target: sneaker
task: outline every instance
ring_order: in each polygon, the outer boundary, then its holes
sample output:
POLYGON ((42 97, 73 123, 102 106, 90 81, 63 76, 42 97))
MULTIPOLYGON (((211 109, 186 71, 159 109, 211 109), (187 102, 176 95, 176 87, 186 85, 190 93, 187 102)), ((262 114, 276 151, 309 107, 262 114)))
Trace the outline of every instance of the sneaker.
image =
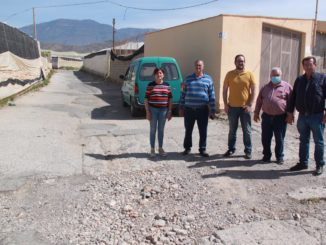
POLYGON ((167 156, 167 153, 165 152, 163 148, 159 148, 159 155, 164 157, 167 156))
POLYGON ((277 159, 276 162, 278 165, 283 165, 284 163, 284 159, 277 159))
POLYGON ((153 148, 151 148, 150 153, 150 157, 155 157, 156 156, 155 151, 155 149, 153 148))
POLYGON ((319 166, 316 168, 316 172, 315 170, 314 175, 316 175, 317 176, 322 174, 323 172, 323 166, 319 166))
POLYGON ((191 150, 190 149, 186 149, 181 153, 184 155, 188 155, 189 154, 191 150))
POLYGON ((245 154, 244 158, 247 159, 251 159, 252 157, 251 153, 245 153, 245 154))
POLYGON ((200 153, 199 154, 203 157, 209 157, 209 154, 204 150, 205 151, 200 151, 200 153))
POLYGON ((305 165, 301 163, 297 163, 296 165, 290 168, 290 171, 299 171, 303 170, 308 169, 308 166, 305 165))
POLYGON ((229 157, 233 155, 235 152, 234 150, 227 150, 229 151, 225 152, 223 156, 225 157, 229 157))
POLYGON ((263 157, 261 160, 262 162, 267 163, 271 163, 271 159, 269 158, 263 157))

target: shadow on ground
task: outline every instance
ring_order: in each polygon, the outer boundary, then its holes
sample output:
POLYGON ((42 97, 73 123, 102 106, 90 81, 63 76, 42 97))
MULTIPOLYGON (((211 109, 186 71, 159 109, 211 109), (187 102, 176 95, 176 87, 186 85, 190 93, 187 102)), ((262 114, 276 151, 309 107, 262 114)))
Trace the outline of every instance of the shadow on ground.
POLYGON ((292 176, 305 175, 309 174, 313 174, 313 171, 291 172, 290 173, 288 169, 285 169, 281 170, 225 170, 218 173, 203 175, 202 176, 203 179, 214 178, 225 176, 235 179, 279 179, 283 177, 292 176))
POLYGON ((121 85, 116 83, 106 81, 102 78, 98 76, 92 75, 82 71, 74 71, 74 75, 84 84, 90 86, 95 87, 101 91, 101 94, 93 94, 96 96, 106 102, 108 105, 103 107, 95 108, 91 111, 91 118, 95 120, 135 120, 145 118, 143 117, 135 118, 130 116, 130 108, 122 105, 121 95, 120 93, 121 85))
POLYGON ((315 171, 308 171, 290 172, 289 169, 277 169, 279 170, 271 169, 258 170, 256 169, 249 169, 257 165, 267 166, 272 166, 277 163, 270 163, 268 164, 264 163, 260 160, 250 160, 229 158, 225 158, 221 155, 215 155, 215 159, 209 158, 210 161, 201 161, 194 164, 195 165, 188 166, 188 168, 193 169, 207 167, 211 167, 215 168, 220 171, 218 173, 202 175, 203 179, 211 178, 215 178, 225 176, 236 179, 279 179, 283 177, 290 176, 304 175, 309 174, 313 174, 315 171), (236 168, 239 167, 245 167, 248 169, 238 169, 234 170, 231 168, 236 168))
POLYGON ((182 155, 182 152, 167 152, 167 156, 163 157, 163 156, 156 155, 155 157, 150 157, 148 153, 144 152, 134 152, 136 153, 131 153, 111 154, 106 154, 108 155, 101 154, 85 153, 86 156, 94 158, 100 160, 106 160, 123 159, 132 158, 143 159, 171 161, 180 160, 187 162, 195 162, 201 159, 202 163, 205 163, 205 161, 210 161, 214 159, 212 157, 206 158, 202 157, 198 154, 190 154, 186 156, 182 155))
POLYGON ((193 165, 188 167, 189 168, 197 168, 214 166, 218 168, 225 168, 242 167, 240 166, 247 167, 251 167, 257 164, 261 163, 261 161, 259 160, 244 160, 246 159, 241 160, 237 159, 238 160, 232 160, 228 158, 224 158, 221 156, 214 157, 216 158, 211 157, 207 160, 211 160, 209 161, 200 161, 193 165), (221 159, 217 161, 210 161, 215 159, 221 159))

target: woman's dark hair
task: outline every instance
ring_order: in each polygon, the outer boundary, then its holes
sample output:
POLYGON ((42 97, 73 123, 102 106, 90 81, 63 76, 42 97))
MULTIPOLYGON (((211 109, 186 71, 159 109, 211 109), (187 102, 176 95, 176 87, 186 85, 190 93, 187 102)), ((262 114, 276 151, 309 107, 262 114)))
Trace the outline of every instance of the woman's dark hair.
POLYGON ((165 71, 161 68, 155 68, 153 72, 153 75, 156 75, 160 70, 164 75, 165 73, 165 71))

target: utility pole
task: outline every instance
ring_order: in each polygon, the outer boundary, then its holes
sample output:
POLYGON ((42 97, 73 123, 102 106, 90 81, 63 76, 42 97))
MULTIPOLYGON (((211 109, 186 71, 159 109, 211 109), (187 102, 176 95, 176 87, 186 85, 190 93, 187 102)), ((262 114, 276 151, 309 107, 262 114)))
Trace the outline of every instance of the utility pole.
POLYGON ((33 36, 35 40, 37 40, 36 25, 36 19, 35 12, 35 8, 33 7, 32 11, 33 9, 33 36))
POLYGON ((113 23, 112 21, 113 25, 113 28, 112 33, 113 31, 112 35, 113 33, 112 38, 112 50, 116 49, 115 48, 115 18, 113 18, 113 23))
POLYGON ((318 8, 318 0, 316 0, 315 18, 314 21, 313 36, 312 45, 312 49, 313 55, 316 50, 316 44, 317 28, 317 24, 318 8))

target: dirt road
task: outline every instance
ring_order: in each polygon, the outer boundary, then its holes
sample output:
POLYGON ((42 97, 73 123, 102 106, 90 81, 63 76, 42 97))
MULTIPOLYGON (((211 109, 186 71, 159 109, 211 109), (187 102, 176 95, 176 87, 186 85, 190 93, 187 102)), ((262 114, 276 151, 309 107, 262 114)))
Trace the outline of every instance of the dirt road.
POLYGON ((198 131, 194 130, 194 145, 191 155, 185 157, 181 155, 184 130, 182 118, 176 117, 166 124, 165 137, 165 149, 168 153, 167 157, 148 158, 149 146, 149 124, 144 118, 132 119, 128 109, 121 105, 119 86, 80 72, 58 71, 47 87, 17 99, 16 106, 1 108, 0 113, 0 244, 194 244, 326 244, 326 175, 313 177, 314 163, 311 158, 309 170, 297 173, 289 172, 288 168, 297 162, 298 135, 294 126, 289 127, 286 139, 285 164, 280 166, 275 163, 261 164, 260 124, 253 125, 253 160, 245 160, 243 156, 242 135, 239 129, 236 155, 228 160, 221 156, 227 150, 227 120, 219 119, 209 122, 208 150, 210 158, 200 158, 197 153, 198 131))

